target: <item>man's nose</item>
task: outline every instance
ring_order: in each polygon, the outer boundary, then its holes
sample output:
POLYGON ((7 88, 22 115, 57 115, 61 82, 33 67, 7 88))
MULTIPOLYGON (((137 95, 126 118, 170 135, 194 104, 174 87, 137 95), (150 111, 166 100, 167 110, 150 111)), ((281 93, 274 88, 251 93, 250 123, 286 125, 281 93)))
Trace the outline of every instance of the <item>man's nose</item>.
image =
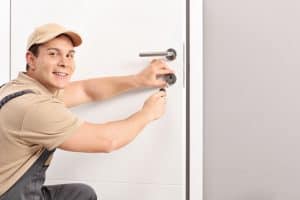
POLYGON ((61 56, 61 57, 58 64, 60 67, 67 67, 69 65, 69 61, 67 57, 63 56, 61 56))

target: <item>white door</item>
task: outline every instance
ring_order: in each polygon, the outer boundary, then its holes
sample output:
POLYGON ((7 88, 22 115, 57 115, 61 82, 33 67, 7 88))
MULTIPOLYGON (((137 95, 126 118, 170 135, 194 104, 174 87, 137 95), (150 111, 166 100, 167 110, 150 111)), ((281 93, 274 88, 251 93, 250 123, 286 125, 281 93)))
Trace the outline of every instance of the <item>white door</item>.
MULTIPOLYGON (((136 140, 121 150, 108 154, 96 154, 74 153, 59 151, 56 154, 48 173, 47 183, 85 182, 93 186, 101 199, 109 200, 120 199, 164 200, 168 199, 177 200, 185 199, 185 138, 186 134, 185 127, 184 45, 185 31, 185 0, 149 0, 145 1, 135 0, 124 1, 120 0, 101 1, 97 0, 83 0, 79 1, 69 0, 47 0, 43 1, 33 0, 12 0, 12 77, 16 77, 18 72, 25 70, 25 49, 27 37, 36 26, 50 22, 55 22, 77 31, 83 36, 83 45, 76 49, 77 70, 73 80, 83 79, 97 76, 120 75, 136 73, 143 69, 153 58, 139 58, 139 52, 150 51, 163 51, 173 47, 177 52, 177 58, 169 63, 176 72, 177 82, 167 90, 168 96, 168 103, 166 115, 161 119, 146 127, 136 140)), ((107 121, 125 118, 142 107, 145 99, 157 89, 151 90, 134 92, 106 101, 85 105, 72 109, 76 113, 87 121, 102 123, 107 121)))
POLYGON ((0 25, 1 23, 0 33, 1 37, 0 38, 0 53, 1 57, 0 62, 0 69, 1 67, 0 74, 0 86, 9 80, 9 60, 10 52, 9 54, 10 30, 10 5, 9 1, 1 1, 0 4, 0 25))

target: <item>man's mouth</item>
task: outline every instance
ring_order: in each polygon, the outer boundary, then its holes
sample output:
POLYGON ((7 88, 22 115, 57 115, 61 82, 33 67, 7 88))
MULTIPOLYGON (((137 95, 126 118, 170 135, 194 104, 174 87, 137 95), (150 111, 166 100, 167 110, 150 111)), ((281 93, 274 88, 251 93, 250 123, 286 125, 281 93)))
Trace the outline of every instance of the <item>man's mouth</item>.
POLYGON ((52 73, 61 78, 67 77, 69 75, 67 73, 61 72, 54 72, 52 73))

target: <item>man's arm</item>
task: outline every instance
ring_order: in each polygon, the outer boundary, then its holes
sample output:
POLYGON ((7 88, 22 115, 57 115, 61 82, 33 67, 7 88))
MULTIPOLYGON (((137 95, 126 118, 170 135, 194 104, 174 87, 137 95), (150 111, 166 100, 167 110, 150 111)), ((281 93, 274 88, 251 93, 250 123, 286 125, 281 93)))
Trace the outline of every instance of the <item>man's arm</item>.
POLYGON ((107 77, 91 79, 79 81, 72 82, 65 88, 64 97, 65 106, 70 107, 89 102, 103 100, 121 94, 130 90, 147 87, 166 87, 166 82, 160 79, 157 79, 157 76, 166 74, 174 72, 170 69, 169 69, 165 62, 158 60, 153 60, 146 68, 139 73, 134 75, 125 76, 107 77))
POLYGON ((137 81, 137 77, 133 75, 129 76, 122 76, 97 78, 85 80, 71 82, 65 89, 64 94, 64 101, 66 106, 69 107, 75 106, 80 104, 94 101, 103 100, 120 94, 125 92, 129 90, 136 89, 140 87, 137 81))
POLYGON ((164 112, 165 108, 166 100, 166 92, 160 91, 151 96, 144 104, 143 108, 126 119, 117 121, 110 122, 103 124, 94 124, 86 122, 69 138, 61 145, 58 147, 64 150, 70 151, 85 152, 107 152, 107 153, 120 148, 131 142, 141 131, 148 123, 152 121, 161 117, 164 112))

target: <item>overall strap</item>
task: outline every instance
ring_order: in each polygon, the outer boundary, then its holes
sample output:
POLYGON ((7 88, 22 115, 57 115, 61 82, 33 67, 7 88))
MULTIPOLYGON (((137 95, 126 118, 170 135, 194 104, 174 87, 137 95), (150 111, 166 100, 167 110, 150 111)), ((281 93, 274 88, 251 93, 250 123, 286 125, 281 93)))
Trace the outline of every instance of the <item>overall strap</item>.
POLYGON ((13 93, 6 96, 0 101, 0 110, 4 105, 5 104, 11 100, 17 97, 21 96, 25 94, 31 93, 35 93, 33 91, 28 89, 29 90, 24 90, 13 93))

